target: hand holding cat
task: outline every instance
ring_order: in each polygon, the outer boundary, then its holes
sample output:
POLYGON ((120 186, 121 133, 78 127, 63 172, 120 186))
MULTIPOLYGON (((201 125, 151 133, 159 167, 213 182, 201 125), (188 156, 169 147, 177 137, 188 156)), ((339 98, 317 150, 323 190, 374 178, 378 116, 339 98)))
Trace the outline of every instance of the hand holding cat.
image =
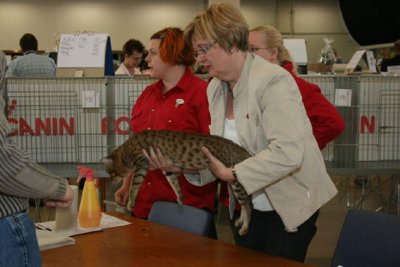
MULTIPOLYGON (((251 156, 244 148, 222 137, 218 136, 199 134, 192 134, 183 132, 163 130, 149 130, 133 134, 125 143, 120 146, 107 157, 106 166, 106 170, 112 178, 125 177, 124 182, 133 171, 135 183, 131 182, 129 188, 121 188, 116 195, 116 202, 120 204, 126 204, 126 198, 129 198, 127 205, 131 208, 135 206, 135 202, 140 186, 143 182, 151 164, 152 169, 160 169, 166 172, 175 172, 187 174, 198 172, 201 179, 204 172, 199 172, 199 170, 209 169, 219 178, 229 183, 233 190, 233 194, 241 206, 241 220, 236 222, 240 228, 240 234, 243 235, 247 233, 252 208, 251 203, 251 198, 237 179, 234 178, 235 170, 231 167, 236 165, 251 156)), ((171 183, 174 192, 180 197, 179 183, 171 183)), ((178 176, 165 173, 166 178, 177 181, 178 176)), ((189 181, 192 177, 185 176, 189 181)), ((204 173, 209 179, 211 176, 204 173)))
POLYGON ((160 149, 158 148, 157 147, 155 151, 151 146, 149 150, 150 154, 144 149, 143 148, 143 153, 148 160, 150 165, 149 170, 161 169, 162 170, 166 172, 169 172, 178 173, 182 172, 182 169, 172 164, 174 163, 168 159, 169 158, 164 157, 160 149))
POLYGON ((216 176, 220 179, 227 182, 231 183, 234 182, 235 178, 233 175, 231 167, 227 167, 208 150, 208 148, 203 146, 201 149, 204 155, 208 158, 209 162, 209 170, 216 176))

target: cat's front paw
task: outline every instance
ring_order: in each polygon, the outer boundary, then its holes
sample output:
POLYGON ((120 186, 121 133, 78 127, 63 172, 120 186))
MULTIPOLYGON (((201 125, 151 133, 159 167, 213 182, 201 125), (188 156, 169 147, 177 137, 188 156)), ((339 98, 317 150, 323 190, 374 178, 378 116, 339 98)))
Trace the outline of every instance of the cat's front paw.
POLYGON ((235 222, 235 226, 241 229, 238 231, 240 236, 243 236, 247 234, 248 233, 248 229, 249 225, 248 220, 247 221, 244 215, 243 217, 241 212, 241 216, 235 222))
POLYGON ((243 222, 243 219, 241 214, 240 216, 235 222, 235 226, 238 227, 242 226, 243 222))
POLYGON ((242 213, 241 211, 240 216, 235 222, 235 226, 238 228, 240 228, 239 231, 239 235, 242 236, 247 234, 248 232, 248 225, 245 225, 245 217, 243 211, 242 213))
POLYGON ((243 224, 239 231, 239 235, 242 236, 247 235, 248 233, 248 225, 243 224))
POLYGON ((242 236, 246 235, 248 232, 251 216, 252 207, 251 206, 248 202, 247 204, 241 206, 241 208, 240 217, 236 220, 235 225, 236 227, 240 227, 239 231, 239 235, 242 236))

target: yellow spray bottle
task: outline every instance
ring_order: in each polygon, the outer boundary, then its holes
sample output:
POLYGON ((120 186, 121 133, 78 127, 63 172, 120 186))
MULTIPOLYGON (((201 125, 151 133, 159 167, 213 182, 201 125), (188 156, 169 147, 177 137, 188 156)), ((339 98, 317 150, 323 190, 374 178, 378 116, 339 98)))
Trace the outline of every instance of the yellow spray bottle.
POLYGON ((93 170, 89 168, 82 166, 78 166, 79 172, 78 182, 83 177, 87 177, 84 185, 83 192, 80 203, 78 215, 78 219, 80 227, 85 228, 99 227, 101 218, 101 210, 97 193, 96 186, 94 182, 93 175, 93 170))

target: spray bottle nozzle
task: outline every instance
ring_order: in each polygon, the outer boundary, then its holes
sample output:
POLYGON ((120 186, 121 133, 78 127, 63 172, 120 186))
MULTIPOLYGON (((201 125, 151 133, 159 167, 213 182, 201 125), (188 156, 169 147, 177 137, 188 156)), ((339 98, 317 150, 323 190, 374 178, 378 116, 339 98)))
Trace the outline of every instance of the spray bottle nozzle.
POLYGON ((97 187, 97 179, 92 177, 94 176, 93 175, 94 171, 90 168, 82 166, 77 166, 77 167, 79 171, 79 176, 77 180, 78 185, 80 181, 85 176, 87 181, 91 181, 96 180, 94 181, 97 187))

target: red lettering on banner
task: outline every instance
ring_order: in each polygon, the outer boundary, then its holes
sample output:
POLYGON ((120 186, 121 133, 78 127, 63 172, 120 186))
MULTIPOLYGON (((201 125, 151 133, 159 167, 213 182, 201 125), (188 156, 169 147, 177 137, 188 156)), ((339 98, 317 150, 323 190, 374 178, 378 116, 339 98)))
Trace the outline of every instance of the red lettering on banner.
POLYGON ((69 122, 64 118, 47 118, 43 120, 40 118, 35 118, 34 123, 35 121, 35 130, 32 129, 31 125, 23 118, 15 119, 17 118, 8 118, 8 120, 11 124, 15 124, 19 126, 18 129, 9 133, 9 136, 21 135, 26 135, 39 136, 43 134, 47 136, 52 135, 64 135, 64 132, 67 132, 68 135, 74 135, 74 118, 70 117, 69 122))
MULTIPOLYGON (((18 126, 18 129, 13 131, 9 133, 9 136, 21 135, 26 135, 39 136, 43 134, 47 136, 54 135, 54 136, 67 134, 70 135, 74 135, 75 123, 74 118, 72 117, 68 119, 64 118, 44 118, 46 119, 38 118, 34 118, 34 128, 23 118, 15 119, 17 118, 8 118, 8 122, 18 126)), ((111 122, 112 127, 111 132, 120 135, 128 135, 130 131, 130 121, 128 116, 122 116, 114 120, 114 118, 111 122)), ((101 119, 101 134, 106 136, 108 128, 107 121, 107 117, 101 119)))
POLYGON ((107 118, 103 118, 101 121, 101 131, 102 135, 108 134, 107 133, 107 118))
MULTIPOLYGON (((111 130, 112 132, 120 135, 128 135, 129 133, 129 117, 123 116, 120 117, 115 120, 113 118, 111 122, 113 126, 113 127, 111 130), (124 124, 122 123, 127 123, 127 125, 126 130, 122 129, 121 124, 124 124)), ((107 118, 103 118, 101 122, 101 131, 102 135, 106 135, 108 129, 107 118)))
POLYGON ((129 118, 125 116, 122 116, 117 119, 115 123, 115 130, 117 134, 121 135, 125 135, 129 134, 129 118), (125 130, 121 129, 121 123, 125 123, 124 122, 128 124, 127 130, 125 130))
POLYGON ((67 122, 65 118, 60 118, 59 121, 59 135, 64 135, 64 128, 67 131, 68 135, 73 135, 74 133, 74 118, 70 118, 69 120, 69 124, 68 126, 67 122))
POLYGON ((57 135, 58 123, 58 122, 57 118, 53 118, 52 121, 52 128, 51 126, 52 130, 52 135, 57 135))
POLYGON ((19 135, 22 135, 29 134, 33 136, 35 135, 33 130, 29 124, 24 120, 26 119, 20 118, 19 121, 19 135))
POLYGON ((372 115, 370 121, 368 120, 367 116, 363 115, 361 116, 360 127, 360 131, 363 135, 366 131, 365 130, 366 127, 368 131, 368 133, 375 133, 375 125, 376 127, 375 121, 375 117, 376 116, 372 115))
MULTIPOLYGON (((18 124, 18 120, 14 118, 8 118, 8 122, 12 124, 18 124)), ((14 136, 18 134, 18 130, 15 130, 11 132, 7 135, 10 136, 14 136)))
POLYGON ((50 118, 46 118, 45 123, 39 118, 36 118, 35 121, 35 129, 36 127, 35 134, 37 136, 39 136, 41 132, 42 129, 44 133, 47 137, 48 136, 51 134, 51 122, 50 118))

